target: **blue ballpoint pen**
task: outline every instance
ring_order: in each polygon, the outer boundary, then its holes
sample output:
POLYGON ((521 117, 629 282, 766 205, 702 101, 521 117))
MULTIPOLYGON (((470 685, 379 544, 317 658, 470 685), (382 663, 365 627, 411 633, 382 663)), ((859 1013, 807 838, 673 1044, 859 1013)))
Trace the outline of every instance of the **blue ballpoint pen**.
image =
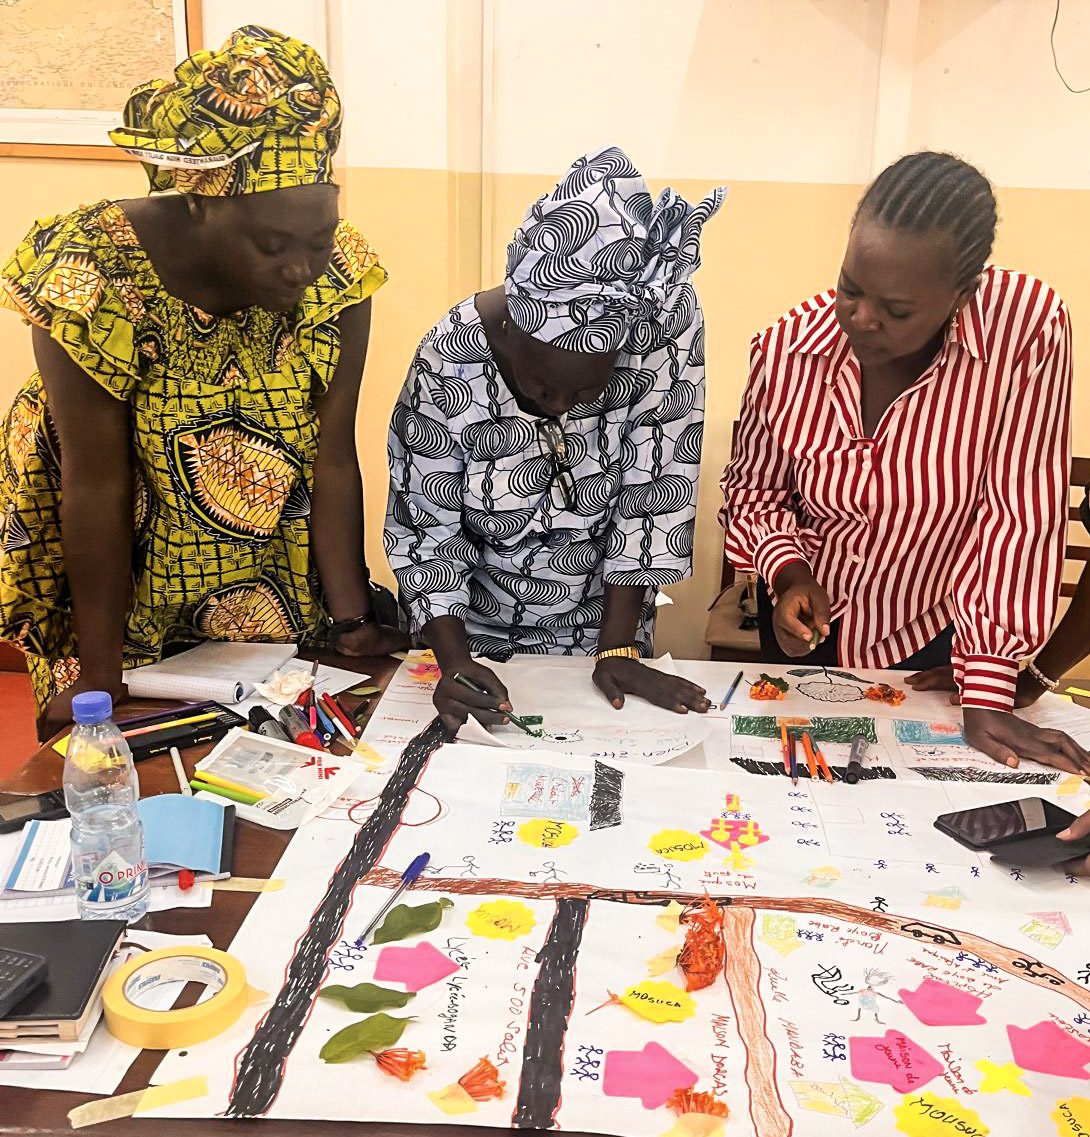
POLYGON ((402 894, 415 883, 430 861, 430 853, 422 853, 415 858, 402 875, 401 882, 355 942, 355 948, 362 948, 366 940, 375 930, 390 909, 402 894))

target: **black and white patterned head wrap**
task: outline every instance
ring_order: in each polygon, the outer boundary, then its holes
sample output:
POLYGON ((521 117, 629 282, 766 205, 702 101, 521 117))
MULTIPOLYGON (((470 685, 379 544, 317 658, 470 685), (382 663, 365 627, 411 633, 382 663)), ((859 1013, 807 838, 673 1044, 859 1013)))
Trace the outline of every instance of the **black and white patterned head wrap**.
POLYGON ((727 188, 718 187, 694 207, 668 187, 653 201, 645 180, 624 152, 610 146, 579 158, 552 192, 535 202, 509 245, 505 281, 508 311, 515 325, 539 340, 572 352, 601 353, 622 349, 636 325, 658 319, 672 291, 686 283, 698 266, 702 226, 722 205, 727 188))

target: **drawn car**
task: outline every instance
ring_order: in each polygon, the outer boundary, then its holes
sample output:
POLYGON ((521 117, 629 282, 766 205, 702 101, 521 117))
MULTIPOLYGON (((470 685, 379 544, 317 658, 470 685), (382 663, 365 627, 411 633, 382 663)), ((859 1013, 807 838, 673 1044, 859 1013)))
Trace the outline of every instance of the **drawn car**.
POLYGON ((926 939, 935 944, 960 945, 961 941, 953 932, 917 921, 912 921, 901 926, 901 931, 911 934, 915 939, 926 939))

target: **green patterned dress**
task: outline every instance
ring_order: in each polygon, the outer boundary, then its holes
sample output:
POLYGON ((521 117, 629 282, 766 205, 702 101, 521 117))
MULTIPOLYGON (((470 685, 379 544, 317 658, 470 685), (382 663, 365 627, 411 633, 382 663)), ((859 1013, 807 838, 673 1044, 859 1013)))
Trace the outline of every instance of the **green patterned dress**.
MULTIPOLYGON (((125 631, 124 666, 156 661, 166 644, 214 639, 293 641, 315 632, 322 616, 321 594, 310 545, 309 522, 313 467, 319 431, 315 401, 332 379, 339 357, 338 312, 367 298, 387 277, 364 237, 344 221, 338 228, 330 265, 289 315, 252 308, 224 317, 211 316, 167 293, 121 207, 106 201, 35 225, 0 275, 0 303, 49 333, 91 378, 130 407, 135 516, 131 598, 125 631)), ((0 454, 0 635, 25 650, 39 708, 78 677, 78 659, 60 530, 61 473, 59 448, 40 377, 36 372, 17 395, 4 421, 0 454)))

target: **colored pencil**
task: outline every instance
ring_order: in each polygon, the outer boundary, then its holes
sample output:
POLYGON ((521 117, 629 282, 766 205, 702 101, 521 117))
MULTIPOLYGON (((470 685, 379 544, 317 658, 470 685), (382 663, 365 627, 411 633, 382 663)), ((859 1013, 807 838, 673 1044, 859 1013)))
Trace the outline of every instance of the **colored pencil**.
POLYGON ((790 776, 791 772, 790 763, 790 751, 788 742, 786 725, 781 723, 780 727, 781 743, 784 766, 784 772, 786 776, 790 776))
POLYGON ((333 723, 337 731, 350 743, 355 743, 355 736, 342 719, 341 713, 327 693, 322 693, 321 702, 323 707, 333 723))
POLYGON ((794 731, 788 731, 789 743, 790 773, 792 784, 797 786, 798 782, 797 735, 794 731))
POLYGON ((819 747, 816 751, 816 758, 818 766, 824 779, 828 782, 833 782, 833 777, 822 752, 819 747))
POLYGON ((360 732, 356 725, 354 716, 346 706, 339 695, 333 694, 330 697, 334 705, 341 715, 342 719, 352 732, 354 738, 358 736, 360 732))
POLYGON ((267 792, 222 777, 204 770, 199 769, 194 772, 196 778, 216 786, 246 795, 253 796, 259 800, 268 796, 267 792))
POLYGON ((803 732, 802 738, 809 776, 812 780, 816 780, 818 776, 816 757, 814 751, 813 744, 808 732, 803 732))
POLYGON ((263 797, 250 793, 244 793, 193 778, 189 783, 192 789, 198 792, 204 792, 228 799, 244 805, 257 805, 263 797))
POLYGON ((740 669, 735 678, 720 704, 720 710, 724 710, 730 702, 737 688, 743 677, 743 673, 740 669))
POLYGON ((181 726, 216 720, 218 712, 207 712, 205 713, 156 723, 130 730, 121 732, 126 739, 138 737, 181 726))

